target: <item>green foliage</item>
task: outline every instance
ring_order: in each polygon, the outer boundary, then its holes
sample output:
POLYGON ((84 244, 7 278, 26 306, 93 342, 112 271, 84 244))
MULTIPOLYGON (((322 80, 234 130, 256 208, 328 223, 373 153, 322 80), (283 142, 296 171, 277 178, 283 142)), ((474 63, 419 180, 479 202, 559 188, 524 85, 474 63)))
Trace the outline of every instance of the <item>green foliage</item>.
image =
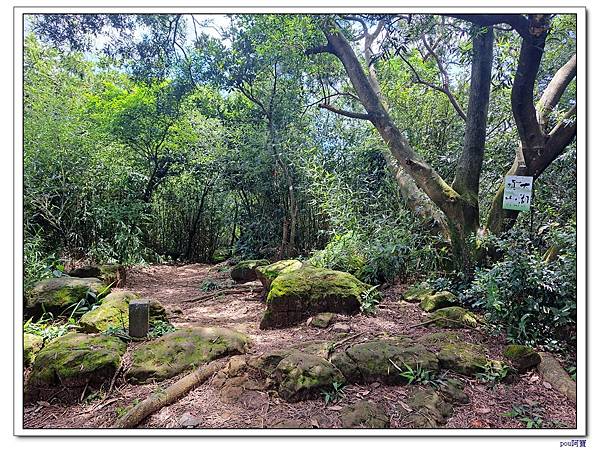
POLYGON ((527 234, 515 230, 502 238, 494 240, 495 244, 503 253, 502 258, 489 268, 477 269, 471 290, 466 295, 474 300, 473 306, 483 308, 489 326, 504 329, 510 342, 531 345, 542 345, 550 349, 557 349, 562 343, 573 344, 575 339, 574 327, 576 319, 576 264, 574 242, 574 228, 569 233, 568 228, 560 232, 564 239, 571 235, 571 246, 563 248, 563 254, 553 261, 547 262, 536 249, 527 234))
POLYGON ((381 294, 377 291, 378 285, 371 287, 367 290, 361 293, 361 298, 360 311, 364 314, 369 315, 374 314, 381 297, 381 294))
POLYGON ((32 317, 23 324, 23 332, 41 336, 46 341, 62 336, 69 332, 77 329, 77 326, 70 322, 64 323, 54 320, 54 317, 49 313, 45 313, 41 318, 34 322, 32 317))
POLYGON ((344 391, 345 387, 343 382, 334 381, 332 384, 330 389, 327 390, 322 388, 321 393, 323 396, 325 404, 327 405, 331 403, 335 403, 345 397, 345 393, 344 391))
POLYGON ((175 331, 176 328, 171 324, 169 322, 156 320, 152 322, 150 332, 149 330, 148 336, 153 339, 172 332, 175 331))
POLYGON ((481 366, 482 372, 479 372, 475 375, 477 379, 485 383, 492 383, 494 384, 503 380, 509 374, 510 370, 510 366, 500 361, 488 360, 485 365, 481 366))
POLYGON ((47 254, 45 250, 43 241, 39 233, 32 236, 29 240, 25 241, 23 250, 24 262, 24 275, 23 282, 25 291, 31 289, 36 282, 44 279, 63 276, 64 267, 53 253, 47 254))
POLYGON ((500 414, 506 417, 514 418, 525 425, 528 428, 542 428, 544 423, 544 409, 540 407, 536 402, 532 404, 513 405, 510 411, 500 414))
POLYGON ((445 383, 445 377, 437 372, 431 370, 425 369, 417 364, 414 368, 405 363, 404 364, 405 368, 400 367, 390 359, 388 360, 400 374, 400 375, 407 380, 407 384, 415 384, 430 385, 434 387, 439 387, 445 383))

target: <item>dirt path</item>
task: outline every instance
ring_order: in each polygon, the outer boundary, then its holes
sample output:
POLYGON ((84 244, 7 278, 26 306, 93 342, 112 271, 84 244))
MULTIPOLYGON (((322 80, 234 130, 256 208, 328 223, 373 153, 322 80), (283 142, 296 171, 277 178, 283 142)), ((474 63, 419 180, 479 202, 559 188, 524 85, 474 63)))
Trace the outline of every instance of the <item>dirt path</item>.
MULTIPOLYGON (((253 339, 252 354, 313 340, 336 340, 336 333, 304 325, 280 330, 259 330, 258 325, 264 309, 258 283, 254 292, 248 291, 219 296, 217 290, 212 298, 194 302, 189 300, 208 294, 201 287, 218 286, 230 290, 228 266, 194 264, 183 266, 152 266, 128 271, 126 289, 160 301, 166 308, 171 323, 177 327, 190 326, 219 326, 230 327, 247 334, 253 339)), ((387 386, 376 383, 365 386, 348 386, 344 391, 345 397, 334 405, 326 406, 322 398, 291 404, 257 390, 233 403, 221 398, 220 391, 207 382, 175 403, 162 409, 142 423, 141 427, 164 428, 180 428, 182 419, 191 417, 198 421, 197 428, 257 428, 283 426, 326 428, 341 427, 339 412, 342 407, 362 399, 370 400, 383 406, 390 418, 392 428, 402 428, 407 398, 414 386, 387 386)), ((466 384, 465 392, 471 399, 470 404, 454 407, 454 413, 445 426, 449 428, 520 428, 526 426, 521 421, 501 415, 516 405, 537 405, 543 412, 544 426, 574 428, 576 424, 575 408, 564 397, 545 385, 536 372, 529 372, 511 384, 484 384, 472 378, 460 377, 466 384)), ((121 383, 105 398, 88 398, 78 405, 66 406, 45 402, 25 406, 24 427, 29 428, 88 428, 109 427, 124 409, 142 399, 157 389, 173 383, 175 378, 160 383, 137 386, 121 383)), ((425 327, 409 327, 424 320, 425 314, 417 305, 397 301, 403 286, 395 286, 384 291, 384 298, 375 316, 336 316, 336 321, 346 323, 352 333, 365 333, 361 339, 379 333, 404 334, 416 337, 429 332, 425 327)), ((489 358, 500 359, 504 340, 497 337, 489 337, 476 330, 458 330, 466 341, 486 345, 489 358)))

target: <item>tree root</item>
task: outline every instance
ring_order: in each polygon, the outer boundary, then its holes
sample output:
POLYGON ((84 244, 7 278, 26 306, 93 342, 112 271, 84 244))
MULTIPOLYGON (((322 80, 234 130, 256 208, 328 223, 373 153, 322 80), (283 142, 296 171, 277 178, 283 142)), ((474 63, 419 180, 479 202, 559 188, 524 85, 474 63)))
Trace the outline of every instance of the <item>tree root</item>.
POLYGON ((538 367, 538 370, 544 380, 548 382, 553 388, 567 397, 572 402, 576 404, 576 384, 570 377, 557 360, 549 353, 540 352, 541 361, 538 367))
POLYGON ((222 359, 211 362, 197 369, 193 372, 187 375, 168 387, 163 391, 152 394, 144 400, 133 407, 122 417, 116 420, 111 428, 134 428, 147 417, 162 408, 174 402, 205 381, 215 373, 225 367, 227 360, 222 359))

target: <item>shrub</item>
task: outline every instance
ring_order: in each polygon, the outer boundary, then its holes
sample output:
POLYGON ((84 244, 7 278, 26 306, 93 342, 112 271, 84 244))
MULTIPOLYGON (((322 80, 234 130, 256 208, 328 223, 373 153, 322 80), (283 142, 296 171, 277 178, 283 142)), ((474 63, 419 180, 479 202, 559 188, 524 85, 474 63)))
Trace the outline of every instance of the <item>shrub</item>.
POLYGON ((320 267, 344 271, 351 273, 364 282, 374 285, 392 282, 397 279, 405 279, 413 273, 420 271, 427 271, 439 268, 441 264, 441 258, 440 253, 432 236, 425 236, 417 231, 410 223, 399 223, 391 221, 388 225, 373 224, 366 229, 359 231, 351 231, 344 234, 334 236, 324 249, 314 253, 310 260, 311 264, 320 267))
POLYGON ((490 267, 476 270, 474 281, 463 300, 470 297, 473 302, 473 306, 482 308, 491 327, 505 330, 509 341, 516 343, 531 345, 539 345, 552 349, 560 349, 564 343, 573 344, 575 337, 574 329, 576 321, 576 268, 574 227, 567 227, 559 232, 562 243, 561 253, 555 260, 546 261, 526 234, 516 230, 497 240, 496 244, 502 255, 501 259, 490 267))

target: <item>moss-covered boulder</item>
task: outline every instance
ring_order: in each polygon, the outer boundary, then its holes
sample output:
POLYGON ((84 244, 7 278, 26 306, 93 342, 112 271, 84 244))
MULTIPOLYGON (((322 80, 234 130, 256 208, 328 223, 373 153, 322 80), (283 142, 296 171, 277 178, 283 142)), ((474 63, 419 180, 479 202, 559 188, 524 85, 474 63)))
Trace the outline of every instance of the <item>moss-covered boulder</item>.
POLYGON ((390 428, 390 421, 383 408, 376 404, 365 400, 362 400, 354 404, 347 406, 341 410, 340 414, 343 428, 390 428))
POLYGON ((42 349, 43 345, 43 337, 29 333, 23 333, 23 356, 24 364, 26 367, 30 366, 33 362, 37 353, 42 349))
POLYGON ((412 428, 437 428, 446 423, 448 418, 452 415, 453 409, 451 405, 443 400, 443 398, 431 388, 415 392, 410 398, 407 403, 413 411, 408 414, 405 420, 408 426, 412 428))
POLYGON ((67 273, 72 277, 87 278, 93 277, 99 279, 107 285, 118 288, 125 286, 126 276, 126 270, 122 265, 116 264, 104 264, 102 265, 89 265, 76 268, 67 273))
POLYGON ((327 360, 321 357, 297 351, 293 351, 279 361, 273 373, 273 378, 277 385, 279 396, 288 401, 298 401, 319 396, 322 390, 328 391, 333 389, 333 383, 341 385, 345 382, 345 378, 339 370, 327 360))
POLYGON ((541 360, 541 356, 531 347, 523 345, 512 344, 507 346, 502 354, 509 360, 511 364, 518 372, 522 373, 540 364, 541 360))
POLYGON ((85 278, 62 277, 44 280, 39 282, 26 294, 25 301, 25 311, 27 316, 35 316, 40 314, 44 311, 51 312, 56 315, 61 313, 67 308, 75 304, 85 297, 88 291, 96 295, 109 293, 110 291, 106 284, 97 278, 85 278))
POLYGON ((414 285, 408 288, 402 295, 403 300, 413 303, 420 303, 425 296, 430 295, 434 293, 434 291, 427 283, 423 282, 414 285))
MULTIPOLYGON (((129 301, 140 298, 137 294, 127 291, 122 291, 118 292, 113 292, 103 299, 100 305, 96 308, 86 313, 80 318, 79 325, 84 332, 92 333, 103 332, 112 327, 127 329, 129 318, 129 301)), ((160 320, 165 322, 167 318, 165 309, 159 301, 151 299, 149 304, 150 322, 160 320)))
POLYGON ((431 312, 439 309, 456 305, 457 299, 455 295, 448 291, 443 291, 432 294, 424 295, 421 300, 420 305, 421 309, 427 312, 431 312))
POLYGON ((360 310, 361 294, 369 289, 369 285, 363 283, 351 274, 327 269, 316 268, 305 264, 302 268, 288 273, 281 274, 273 280, 266 302, 267 307, 260 325, 260 329, 277 328, 283 328, 303 321, 312 315, 324 312, 330 312, 344 314, 355 314, 360 310))
POLYGON ((438 371, 438 360, 436 356, 422 345, 414 342, 406 336, 388 339, 379 339, 353 345, 343 352, 336 353, 331 357, 331 361, 344 375, 348 381, 358 383, 367 383, 375 381, 380 381, 387 384, 408 384, 409 378, 402 372, 411 371, 415 373, 419 370, 438 371))
POLYGON ((61 391, 60 399, 68 402, 78 399, 85 387, 95 388, 110 384, 112 378, 115 372, 120 365, 122 356, 126 349, 126 344, 117 338, 103 335, 93 335, 78 333, 69 333, 47 343, 43 349, 37 354, 33 363, 32 370, 26 385, 25 393, 28 400, 35 400, 39 398, 47 398, 61 391))
POLYGON ((269 260, 263 259, 258 260, 248 260, 242 261, 235 265, 232 269, 230 274, 232 279, 237 283, 243 283, 252 281, 256 281, 258 277, 256 269, 261 266, 265 266, 270 264, 269 260))
POLYGON ((450 343, 443 345, 437 356, 440 362, 441 367, 445 368, 464 375, 472 375, 483 370, 487 360, 484 347, 480 345, 465 342, 459 343, 450 343))
POLYGON ((255 269, 258 279, 262 284, 264 288, 264 295, 266 299, 271 284, 274 279, 281 274, 288 273, 301 268, 303 264, 299 261, 295 260, 281 260, 271 264, 263 266, 259 266, 255 269))
POLYGON ((249 347, 250 341, 246 335, 231 329, 216 327, 194 327, 181 329, 163 336, 153 341, 142 344, 135 349, 132 354, 132 364, 126 374, 126 378, 133 383, 146 383, 170 378, 182 372, 219 358, 229 355, 245 353, 249 347))
POLYGON ((442 308, 437 310, 433 313, 431 318, 435 326, 446 328, 462 328, 469 327, 473 328, 477 327, 478 321, 477 317, 472 313, 459 306, 452 306, 450 307, 442 308))

